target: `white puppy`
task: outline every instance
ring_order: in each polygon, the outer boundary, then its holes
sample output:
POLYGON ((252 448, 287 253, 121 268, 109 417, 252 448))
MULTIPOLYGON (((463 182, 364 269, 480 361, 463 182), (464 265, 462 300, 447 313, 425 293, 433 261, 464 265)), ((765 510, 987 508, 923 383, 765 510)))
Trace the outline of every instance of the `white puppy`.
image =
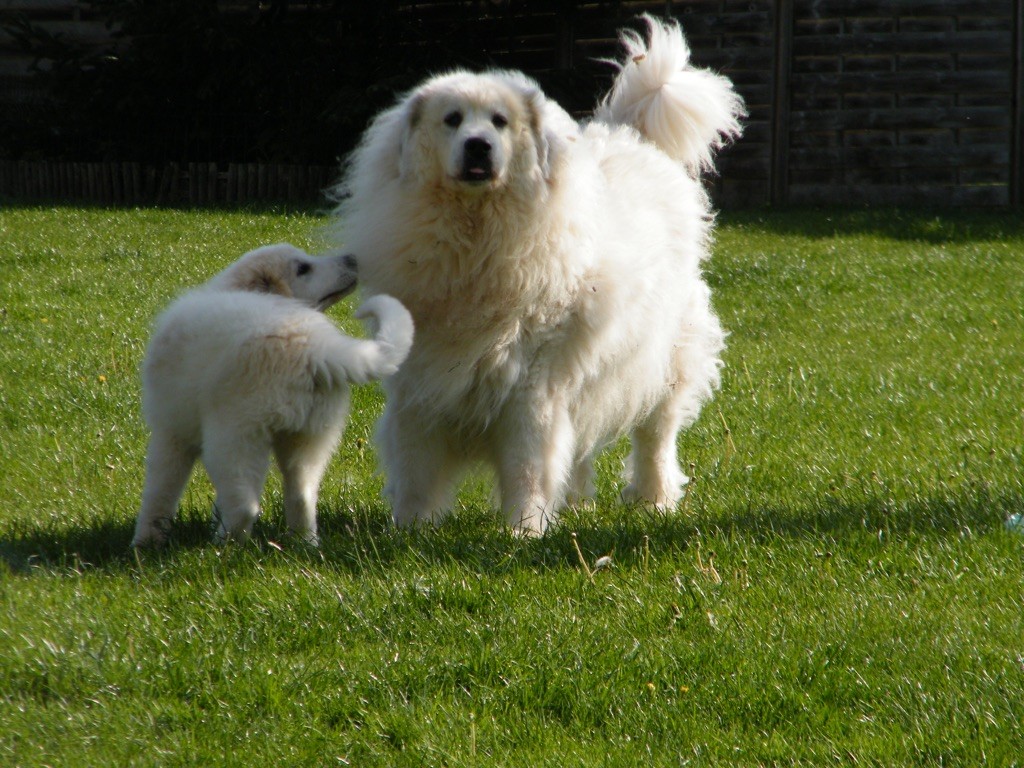
POLYGON ((196 459, 201 458, 215 488, 216 537, 246 540, 259 513, 259 501, 272 450, 284 480, 284 508, 288 529, 307 542, 318 543, 315 512, 320 479, 345 426, 349 402, 349 382, 360 383, 392 374, 406 356, 412 342, 412 319, 399 302, 382 294, 366 301, 356 314, 377 327, 375 340, 358 340, 344 335, 321 313, 356 287, 355 259, 350 255, 315 259, 286 243, 252 250, 207 283, 176 300, 159 318, 143 364, 143 411, 152 433, 147 456, 145 489, 132 545, 162 544, 196 459))
POLYGON ((437 517, 447 508, 461 470, 476 460, 496 468, 506 520, 522 533, 540 533, 565 501, 592 493, 592 460, 608 441, 630 431, 634 440, 625 497, 671 508, 679 499, 686 479, 677 460, 677 433, 694 420, 718 383, 724 337, 699 266, 707 254, 712 217, 698 174, 712 165, 713 150, 739 135, 743 104, 727 79, 689 65, 689 50, 678 27, 649 20, 649 44, 633 32, 622 35, 627 54, 612 88, 590 124, 579 126, 529 79, 518 72, 452 73, 430 79, 376 118, 351 159, 340 187, 339 234, 360 256, 360 281, 367 294, 390 293, 405 303, 414 316, 418 335, 407 364, 386 383, 387 405, 377 435, 388 493, 398 525, 437 517))

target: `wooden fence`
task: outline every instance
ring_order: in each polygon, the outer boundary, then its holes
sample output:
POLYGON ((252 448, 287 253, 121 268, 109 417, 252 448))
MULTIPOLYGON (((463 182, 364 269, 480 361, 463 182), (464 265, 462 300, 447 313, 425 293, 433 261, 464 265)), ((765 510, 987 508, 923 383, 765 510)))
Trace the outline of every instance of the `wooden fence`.
POLYGON ((337 177, 338 169, 334 167, 264 163, 241 163, 222 165, 214 163, 169 163, 159 166, 134 162, 109 162, 13 161, 0 161, 0 198, 28 201, 50 200, 91 202, 96 204, 137 206, 160 205, 173 206, 240 205, 264 202, 283 202, 301 204, 324 199, 323 192, 337 177))
MULTIPOLYGON (((677 17, 687 34, 696 64, 717 69, 732 78, 750 110, 744 137, 720 156, 719 175, 709 181, 720 204, 837 203, 1022 206, 1024 155, 1024 15, 1024 0, 672 0, 660 2, 573 2, 569 0, 394 0, 394 45, 478 47, 492 62, 529 71, 557 98, 576 110, 591 104, 610 76, 594 59, 615 55, 615 30, 644 12, 677 17)), ((230 203, 265 199, 315 199, 334 174, 333 168, 197 164, 148 168, 129 163, 100 167, 40 163, 0 166, 0 195, 8 198, 66 197, 114 202, 230 203)))

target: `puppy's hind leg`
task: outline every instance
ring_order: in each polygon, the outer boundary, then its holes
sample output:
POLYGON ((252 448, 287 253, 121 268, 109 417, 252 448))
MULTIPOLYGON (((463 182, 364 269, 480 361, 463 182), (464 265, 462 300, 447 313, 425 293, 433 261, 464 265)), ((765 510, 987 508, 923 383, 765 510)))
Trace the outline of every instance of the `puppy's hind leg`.
POLYGON ((250 538, 254 524, 260 513, 259 501, 269 464, 270 446, 250 435, 241 435, 227 430, 208 436, 204 443, 202 458, 216 493, 214 507, 214 539, 219 542, 227 540, 246 541, 250 538))
POLYGON ((134 547, 162 544, 166 541, 168 530, 177 513, 178 504, 197 456, 197 451, 182 444, 169 435, 155 431, 150 439, 146 460, 146 476, 141 505, 132 542, 134 547))

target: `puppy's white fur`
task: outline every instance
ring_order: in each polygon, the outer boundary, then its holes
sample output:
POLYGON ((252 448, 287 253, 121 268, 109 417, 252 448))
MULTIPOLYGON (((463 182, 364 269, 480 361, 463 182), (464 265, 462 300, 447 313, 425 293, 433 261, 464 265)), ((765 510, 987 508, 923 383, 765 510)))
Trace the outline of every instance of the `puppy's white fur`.
POLYGON ((628 54, 612 89, 590 124, 579 126, 529 79, 518 72, 453 73, 429 79, 376 119, 352 157, 340 187, 339 234, 360 256, 360 280, 367 294, 390 293, 405 303, 414 316, 418 335, 406 365, 385 384, 388 401, 376 435, 396 523, 438 519, 449 506, 454 485, 465 466, 480 459, 496 467, 505 517, 519 532, 540 533, 565 501, 592 493, 592 460, 608 440, 632 431, 633 444, 626 497, 668 508, 677 502, 686 479, 675 456, 677 431, 692 422, 718 383, 724 337, 699 267, 707 252, 712 217, 707 197, 696 174, 710 165, 713 150, 739 134, 743 105, 725 78, 690 67, 688 48, 678 27, 649 20, 650 44, 629 32, 622 38, 628 54))
POLYGON ((216 537, 246 540, 259 513, 259 500, 272 451, 275 455, 284 480, 284 508, 288 529, 307 542, 317 543, 315 510, 320 480, 347 421, 350 382, 361 383, 394 373, 412 345, 412 319, 398 301, 382 294, 366 301, 357 313, 379 327, 374 340, 357 340, 344 335, 320 311, 354 289, 356 276, 350 255, 315 259, 288 244, 280 244, 252 250, 207 283, 177 299, 159 318, 143 364, 143 411, 152 433, 147 458, 145 486, 133 546, 163 543, 196 458, 201 458, 216 490, 216 537))

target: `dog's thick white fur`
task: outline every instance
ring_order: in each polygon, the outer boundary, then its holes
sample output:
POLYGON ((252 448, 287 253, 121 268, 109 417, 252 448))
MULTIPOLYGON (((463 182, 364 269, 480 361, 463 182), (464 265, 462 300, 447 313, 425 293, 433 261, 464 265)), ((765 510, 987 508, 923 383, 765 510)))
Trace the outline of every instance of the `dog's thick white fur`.
POLYGON ((152 433, 147 456, 145 486, 133 542, 135 546, 163 543, 196 458, 201 458, 215 488, 216 538, 246 540, 259 514, 259 501, 272 451, 283 475, 285 518, 291 533, 310 543, 318 543, 315 510, 321 477, 345 426, 349 402, 349 382, 362 383, 394 373, 412 345, 413 327, 409 313, 397 300, 381 294, 367 300, 356 313, 377 330, 374 340, 359 340, 343 335, 322 312, 356 287, 355 261, 351 255, 315 258, 285 243, 252 250, 204 285, 183 295, 159 317, 143 365, 143 412, 152 433))
POLYGON ((592 493, 594 455, 614 437, 633 433, 625 498, 671 508, 680 498, 686 478, 677 461, 677 432, 694 420, 718 383, 724 337, 701 272, 713 217, 698 174, 712 165, 713 150, 739 135, 744 104, 725 77, 691 67, 688 48, 678 26, 648 19, 649 41, 631 32, 622 36, 627 55, 612 88, 590 123, 579 126, 520 72, 494 71, 476 74, 459 71, 429 79, 375 119, 350 161, 339 187, 338 237, 359 255, 360 282, 366 294, 390 293, 412 311, 418 335, 406 365, 385 384, 388 400, 376 436, 396 523, 441 519, 462 469, 476 460, 495 467, 506 520, 521 533, 541 533, 563 503, 592 493))

